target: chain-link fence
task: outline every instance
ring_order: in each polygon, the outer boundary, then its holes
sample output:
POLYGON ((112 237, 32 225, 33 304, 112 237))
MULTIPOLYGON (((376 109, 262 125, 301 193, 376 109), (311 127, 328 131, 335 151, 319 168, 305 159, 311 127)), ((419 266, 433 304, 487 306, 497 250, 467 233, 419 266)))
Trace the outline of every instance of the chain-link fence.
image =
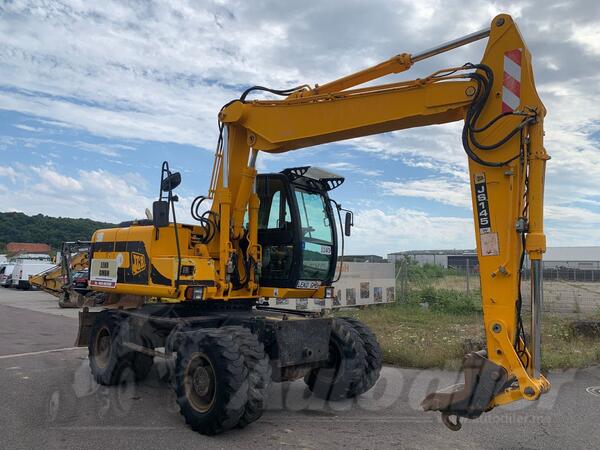
MULTIPOLYGON (((554 266, 544 268, 544 299, 543 308, 544 312, 579 317, 600 316, 600 269, 579 269, 567 267, 554 266)), ((420 265, 409 259, 405 259, 396 263, 396 280, 397 298, 398 302, 414 300, 415 293, 424 292, 459 293, 476 300, 480 300, 480 279, 478 267, 466 265, 457 267, 445 267, 430 264, 420 265)), ((527 309, 530 301, 530 274, 528 269, 523 269, 521 291, 524 305, 527 309)))

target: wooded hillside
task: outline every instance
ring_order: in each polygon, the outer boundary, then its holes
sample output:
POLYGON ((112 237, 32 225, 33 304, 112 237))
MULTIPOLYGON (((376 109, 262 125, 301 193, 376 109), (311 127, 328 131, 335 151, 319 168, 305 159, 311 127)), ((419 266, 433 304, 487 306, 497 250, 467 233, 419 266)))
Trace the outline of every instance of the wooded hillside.
POLYGON ((13 212, 0 213, 0 251, 4 250, 7 243, 14 242, 46 243, 59 251, 62 241, 89 240, 96 229, 115 227, 115 224, 100 222, 87 219, 78 219, 46 216, 41 214, 30 216, 23 213, 13 212))

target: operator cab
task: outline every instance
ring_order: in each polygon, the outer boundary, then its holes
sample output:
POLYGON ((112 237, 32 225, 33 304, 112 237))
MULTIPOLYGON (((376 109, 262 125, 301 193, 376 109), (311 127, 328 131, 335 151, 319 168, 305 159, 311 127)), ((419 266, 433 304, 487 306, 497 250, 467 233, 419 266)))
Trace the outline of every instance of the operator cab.
POLYGON ((334 275, 337 259, 338 243, 334 210, 328 192, 344 183, 345 178, 315 167, 299 167, 285 170, 279 173, 257 175, 256 191, 260 199, 260 205, 258 215, 258 240, 262 248, 262 267, 260 280, 261 286, 315 289, 322 285, 330 285, 334 275))

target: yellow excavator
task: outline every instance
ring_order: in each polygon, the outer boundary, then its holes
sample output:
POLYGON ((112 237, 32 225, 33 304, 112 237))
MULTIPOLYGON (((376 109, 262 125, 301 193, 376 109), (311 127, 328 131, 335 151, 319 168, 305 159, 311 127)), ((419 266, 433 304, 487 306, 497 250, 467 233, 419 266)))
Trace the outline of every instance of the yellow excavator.
POLYGON ((260 152, 280 153, 331 142, 414 127, 463 121, 462 142, 468 161, 480 274, 486 349, 464 356, 464 383, 457 388, 428 395, 421 404, 425 410, 441 411, 444 423, 453 430, 461 428, 460 418, 477 418, 485 411, 520 399, 535 400, 551 386, 540 370, 540 307, 542 300, 541 259, 546 247, 543 226, 544 168, 549 157, 543 147, 543 122, 546 111, 535 89, 530 52, 510 15, 499 15, 483 30, 416 54, 403 53, 372 67, 325 84, 280 90, 254 86, 224 106, 218 114, 219 132, 214 168, 208 195, 197 197, 191 208, 196 225, 177 223, 175 211, 180 174, 163 162, 158 199, 149 218, 124 227, 95 231, 90 248, 90 289, 106 293, 116 307, 99 312, 81 311, 78 345, 88 346, 92 374, 100 384, 117 385, 126 372, 143 379, 156 357, 166 358, 182 416, 195 431, 211 435, 258 420, 265 406, 265 390, 270 382, 303 378, 314 395, 329 400, 349 399, 368 391, 378 380, 382 360, 378 342, 367 326, 355 320, 321 317, 269 307, 260 301, 266 298, 332 298, 338 258, 353 224, 353 215, 328 196, 345 178, 314 167, 295 167, 276 173, 257 175, 256 162, 260 152), (403 72, 425 59, 487 37, 487 46, 481 62, 441 69, 425 78, 377 85, 370 82, 390 74, 403 72), (527 338, 522 320, 521 269, 526 254, 532 266, 531 331, 527 338), (250 98, 257 92, 269 93, 266 99, 250 98))
POLYGON ((76 286, 74 279, 74 275, 78 272, 87 271, 89 267, 89 242, 83 241, 76 241, 72 242, 63 242, 61 246, 60 258, 60 262, 53 267, 43 272, 30 276, 29 281, 31 285, 48 293, 58 298, 58 305, 62 308, 78 308, 85 305, 89 306, 93 306, 99 303, 103 303, 104 293, 91 291, 85 287, 81 288, 76 286))

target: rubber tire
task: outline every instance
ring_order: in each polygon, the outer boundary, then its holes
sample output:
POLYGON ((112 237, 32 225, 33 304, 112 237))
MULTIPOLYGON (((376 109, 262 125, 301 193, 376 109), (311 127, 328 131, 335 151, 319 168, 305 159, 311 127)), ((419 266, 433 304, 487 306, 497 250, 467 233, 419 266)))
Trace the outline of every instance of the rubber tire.
POLYGON ((244 357, 245 364, 248 371, 248 400, 246 404, 244 413, 237 426, 242 428, 259 419, 262 415, 266 406, 267 391, 270 384, 272 370, 269 358, 265 351, 264 346, 259 340, 258 337, 247 328, 240 326, 234 326, 230 327, 225 327, 232 335, 244 357))
POLYGON ((131 367, 132 363, 132 356, 131 351, 126 350, 122 344, 128 330, 126 329, 127 323, 126 317, 114 311, 102 311, 95 320, 91 330, 88 351, 89 362, 92 374, 96 382, 102 385, 109 386, 119 384, 121 375, 126 367, 131 367), (111 338, 111 348, 106 367, 101 367, 97 362, 94 356, 95 352, 96 338, 97 334, 105 327, 107 328, 111 338))
POLYGON ((333 319, 330 342, 330 349, 337 346, 339 353, 339 360, 335 362, 335 367, 331 361, 330 366, 313 369, 305 376, 304 380, 308 387, 317 397, 327 400, 337 401, 354 397, 361 393, 363 375, 367 369, 366 353, 363 342, 358 333, 348 322, 340 319, 333 319))
POLYGON ((343 319, 347 322, 357 331, 363 342, 366 353, 367 368, 363 375, 361 391, 356 395, 359 395, 366 392, 374 386, 379 378, 382 366, 383 358, 380 346, 375 335, 367 325, 357 319, 344 317, 343 319))
POLYGON ((175 393, 180 412, 184 417, 186 422, 193 430, 205 435, 215 435, 235 427, 239 422, 244 413, 248 398, 248 373, 242 353, 233 338, 226 330, 218 329, 206 329, 201 331, 185 333, 177 350, 177 357, 175 366, 175 393), (195 352, 200 352, 204 353, 212 365, 216 380, 215 400, 207 412, 201 412, 194 407, 186 394, 185 369, 192 360, 195 352))

